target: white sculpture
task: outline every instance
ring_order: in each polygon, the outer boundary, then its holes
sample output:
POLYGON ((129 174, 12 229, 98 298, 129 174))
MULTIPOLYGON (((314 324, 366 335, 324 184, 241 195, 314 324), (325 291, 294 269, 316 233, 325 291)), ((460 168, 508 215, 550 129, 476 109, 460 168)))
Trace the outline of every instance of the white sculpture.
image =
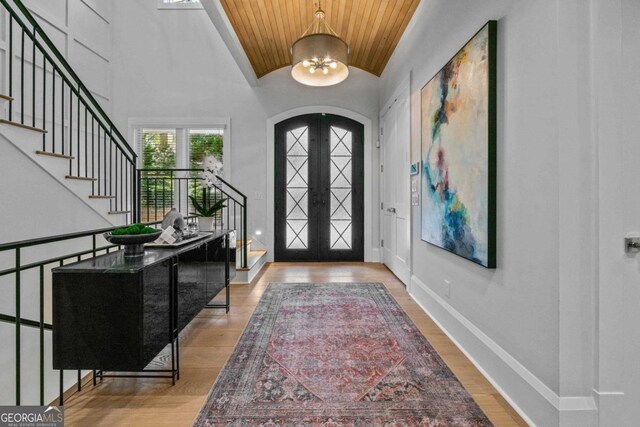
POLYGON ((164 216, 162 223, 162 228, 167 229, 170 227, 180 235, 182 234, 186 227, 186 223, 182 214, 174 207, 164 216))

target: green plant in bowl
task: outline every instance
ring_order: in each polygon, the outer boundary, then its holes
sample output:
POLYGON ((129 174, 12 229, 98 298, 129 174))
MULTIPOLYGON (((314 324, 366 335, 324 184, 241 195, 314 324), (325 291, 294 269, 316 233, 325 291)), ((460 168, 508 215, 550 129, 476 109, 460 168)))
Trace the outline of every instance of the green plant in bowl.
POLYGON ((140 223, 137 223, 126 227, 118 228, 112 231, 112 236, 136 235, 140 235, 156 233, 158 230, 140 223))
POLYGON ((111 232, 104 233, 104 238, 110 243, 124 246, 125 250, 124 256, 127 258, 140 256, 144 255, 144 244, 154 241, 161 235, 162 231, 147 226, 143 224, 139 223, 116 229, 111 232))

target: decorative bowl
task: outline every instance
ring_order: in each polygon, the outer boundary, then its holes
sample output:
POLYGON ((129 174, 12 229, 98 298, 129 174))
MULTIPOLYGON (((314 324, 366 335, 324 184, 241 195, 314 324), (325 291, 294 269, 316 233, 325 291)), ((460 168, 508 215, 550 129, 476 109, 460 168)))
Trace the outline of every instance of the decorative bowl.
POLYGON ((125 248, 125 257, 131 257, 142 256, 144 253, 144 244, 155 241, 162 233, 162 229, 156 232, 147 234, 127 235, 114 235, 110 232, 104 233, 103 235, 106 240, 112 244, 123 245, 125 248))

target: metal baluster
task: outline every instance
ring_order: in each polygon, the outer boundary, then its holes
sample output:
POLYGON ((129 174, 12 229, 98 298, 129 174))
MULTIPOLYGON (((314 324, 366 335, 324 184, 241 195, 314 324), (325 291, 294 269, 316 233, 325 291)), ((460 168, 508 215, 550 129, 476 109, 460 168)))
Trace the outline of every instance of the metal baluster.
POLYGON ((147 216, 146 221, 150 221, 150 217, 149 213, 150 207, 150 183, 151 177, 147 176, 145 180, 145 184, 147 193, 146 204, 146 214, 147 212, 146 218, 147 216))
MULTIPOLYGON (((97 179, 98 195, 101 195, 101 187, 100 183, 101 169, 100 171, 101 165, 100 145, 101 135, 101 127, 99 123, 98 124, 98 132, 97 134, 98 138, 97 163, 97 179)), ((96 177, 95 175, 94 178, 96 177)))
POLYGON ((21 253, 20 248, 16 248, 15 253, 15 265, 16 269, 15 276, 16 274, 15 285, 15 306, 16 328, 15 346, 16 360, 16 404, 18 407, 21 403, 21 323, 21 253))
POLYGON ((124 187, 125 194, 125 198, 127 205, 127 207, 131 206, 131 209, 124 209, 127 210, 131 210, 132 214, 133 221, 131 222, 136 222, 135 218, 136 212, 134 208, 133 207, 133 203, 130 204, 129 195, 129 184, 131 183, 131 179, 129 178, 129 174, 131 171, 131 167, 129 167, 125 169, 125 175, 127 182, 127 183, 124 187))
POLYGON ((103 163, 104 161, 103 168, 103 185, 104 195, 108 195, 107 192, 107 139, 107 129, 103 127, 103 155, 103 163))
POLYGON ((55 88, 56 68, 52 63, 52 153, 56 153, 55 146, 56 129, 55 126, 55 108, 56 104, 55 93, 55 88))
MULTIPOLYGON (((77 176, 82 176, 81 172, 80 163, 80 109, 81 111, 80 104, 80 98, 81 97, 77 96, 77 148, 76 153, 77 151, 77 176)), ((85 158, 86 156, 86 150, 85 152, 85 158)))
POLYGON ((116 179, 117 177, 116 186, 116 211, 118 207, 120 204, 120 210, 123 211, 126 209, 122 209, 122 205, 119 200, 121 196, 122 190, 122 155, 118 156, 118 151, 120 150, 116 150, 116 179), (118 169, 118 158, 120 158, 120 169, 118 169), (118 189, 118 184, 120 184, 120 189, 118 189))
MULTIPOLYGON (((177 207, 178 211, 181 211, 182 205, 181 207, 182 191, 182 182, 180 181, 178 182, 177 193, 177 207)), ((188 177, 186 181, 187 183, 187 189, 188 187, 188 177)), ((184 180, 184 177, 183 179, 180 180, 184 180)), ((188 216, 188 211, 187 214, 188 216)))
POLYGON ((84 104, 84 118, 85 140, 85 157, 84 155, 85 163, 85 177, 88 177, 88 140, 87 134, 88 130, 88 109, 86 104, 84 104))
MULTIPOLYGON (((92 139, 91 137, 92 143, 92 163, 91 161, 92 170, 91 177, 95 178, 95 162, 96 158, 95 147, 95 120, 93 116, 93 114, 91 118, 92 130, 92 139)), ((92 195, 95 195, 95 179, 94 179, 92 181, 92 195)))
POLYGON ((112 165, 113 159, 113 151, 112 153, 113 147, 112 131, 110 128, 109 135, 110 139, 109 150, 109 195, 113 195, 113 163, 112 165))
MULTIPOLYGON (((59 405, 62 406, 64 405, 64 388, 63 390, 64 382, 64 371, 60 369, 59 374, 60 372, 59 383, 59 405)), ((59 265, 62 266, 64 264, 62 260, 60 260, 59 265)))
POLYGON ((36 85, 36 32, 34 27, 33 33, 32 50, 32 127, 35 127, 36 105, 35 99, 36 85))
MULTIPOLYGON (((13 93, 13 17, 11 14, 9 17, 9 96, 12 97, 13 93)), ((12 106, 12 102, 9 102, 8 120, 11 121, 13 120, 12 112, 13 112, 12 106)))
MULTIPOLYGON (((73 132, 72 128, 73 124, 73 94, 71 85, 69 83, 69 121, 68 119, 69 127, 69 156, 73 156, 73 132)), ((69 175, 74 176, 72 171, 73 163, 72 159, 69 163, 69 175)))
POLYGON ((40 275, 39 300, 39 317, 40 315, 39 334, 40 355, 39 359, 40 379, 40 406, 44 405, 44 374, 45 376, 44 369, 44 265, 40 265, 39 269, 40 275))
POLYGON ((64 116, 65 112, 64 105, 64 86, 65 82, 62 73, 60 73, 61 77, 61 139, 62 153, 64 156, 65 152, 65 123, 64 116))
POLYGON ((64 372, 63 370, 59 370, 59 405, 62 406, 64 405, 64 394, 63 396, 64 391, 63 388, 64 372))
MULTIPOLYGON (((42 121, 42 127, 45 132, 47 128, 46 123, 46 58, 43 54, 43 97, 42 112, 43 116, 42 121)), ((43 133, 42 138, 43 138, 42 145, 42 150, 46 152, 46 133, 43 133)))
MULTIPOLYGON (((214 198, 213 203, 215 203, 220 200, 221 196, 220 192, 218 187, 214 187, 214 198)), ((215 215, 214 222, 215 226, 214 227, 215 230, 218 230, 218 223, 217 218, 221 216, 219 210, 215 215)))
POLYGON ((175 180, 174 173, 172 170, 170 173, 170 201, 172 206, 174 203, 174 186, 176 182, 180 182, 175 180))
MULTIPOLYGON (((164 177, 159 178, 162 182, 162 209, 164 212, 164 191, 165 193, 164 184, 164 177)), ((158 218, 158 209, 156 206, 156 213, 155 219, 157 222, 158 218)), ((158 200, 158 195, 156 192, 156 200, 158 200)))
MULTIPOLYGON (((243 231, 242 236, 243 234, 243 241, 247 241, 247 208, 248 210, 247 201, 247 197, 243 195, 243 204, 242 217, 243 221, 242 225, 243 231)), ((248 246, 245 245, 243 248, 243 268, 247 268, 248 262, 248 249, 247 251, 248 246)))
POLYGON ((24 125, 24 105, 25 101, 24 92, 24 62, 25 40, 25 32, 23 28, 21 35, 21 90, 20 94, 21 115, 21 119, 20 123, 24 125))

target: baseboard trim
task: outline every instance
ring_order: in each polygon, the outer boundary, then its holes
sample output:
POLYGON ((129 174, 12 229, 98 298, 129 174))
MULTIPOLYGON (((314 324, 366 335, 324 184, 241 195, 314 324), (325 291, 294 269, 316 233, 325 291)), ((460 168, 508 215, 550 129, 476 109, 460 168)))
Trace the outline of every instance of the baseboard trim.
POLYGON ((432 290, 416 276, 411 276, 410 295, 433 320, 525 421, 532 426, 539 425, 547 426, 564 424, 571 425, 571 419, 595 418, 597 408, 594 396, 569 396, 561 397, 552 390, 505 350, 432 290))
POLYGON ((370 253, 369 258, 365 257, 365 262, 372 262, 377 263, 381 262, 380 249, 381 248, 373 247, 371 248, 370 249, 370 253))

